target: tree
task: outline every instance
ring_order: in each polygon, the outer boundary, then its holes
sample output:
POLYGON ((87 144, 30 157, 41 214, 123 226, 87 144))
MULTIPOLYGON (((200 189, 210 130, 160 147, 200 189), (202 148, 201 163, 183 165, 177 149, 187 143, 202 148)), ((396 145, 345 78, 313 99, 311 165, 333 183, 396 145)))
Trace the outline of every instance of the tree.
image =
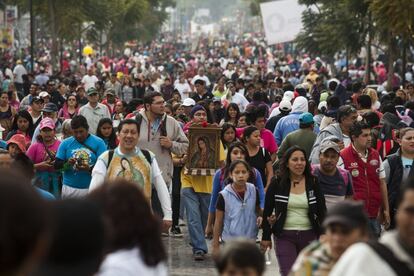
MULTIPOLYGON (((414 25, 414 1, 410 0, 397 0, 393 1, 371 0, 369 8, 372 13, 373 19, 376 24, 376 26, 380 31, 380 37, 386 42, 388 51, 388 70, 387 89, 392 90, 392 81, 394 73, 394 62, 397 57, 397 42, 400 40, 405 48, 412 38, 414 25)), ((405 63, 405 56, 404 58, 404 65, 405 63)))
POLYGON ((330 61, 336 53, 346 49, 347 55, 356 55, 364 44, 367 31, 365 17, 367 6, 359 3, 364 1, 350 0, 331 1, 327 0, 301 0, 300 3, 308 7, 302 15, 303 31, 297 36, 296 41, 298 44, 298 48, 306 51, 314 55, 321 55, 327 57, 330 61))

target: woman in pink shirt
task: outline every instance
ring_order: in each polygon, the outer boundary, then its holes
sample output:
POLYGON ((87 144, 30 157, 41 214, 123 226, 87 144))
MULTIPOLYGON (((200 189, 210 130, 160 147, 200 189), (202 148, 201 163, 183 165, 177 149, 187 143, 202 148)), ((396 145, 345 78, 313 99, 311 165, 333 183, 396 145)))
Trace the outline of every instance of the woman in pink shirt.
POLYGON ((60 194, 60 181, 59 179, 60 173, 55 171, 54 166, 55 156, 61 141, 56 139, 55 132, 55 122, 50 118, 44 118, 40 123, 40 134, 36 142, 30 146, 26 154, 33 161, 36 172, 36 178, 38 179, 40 188, 53 194, 57 199, 60 194))

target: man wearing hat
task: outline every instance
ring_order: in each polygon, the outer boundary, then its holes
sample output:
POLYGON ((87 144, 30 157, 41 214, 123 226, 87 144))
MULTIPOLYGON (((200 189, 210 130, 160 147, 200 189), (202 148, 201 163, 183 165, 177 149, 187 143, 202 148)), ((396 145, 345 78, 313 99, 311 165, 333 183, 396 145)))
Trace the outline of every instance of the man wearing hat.
POLYGON ((20 103, 20 105, 19 109, 22 110, 27 110, 29 106, 30 106, 32 102, 32 98, 36 96, 40 92, 39 89, 39 85, 35 82, 34 82, 30 85, 29 94, 24 97, 20 103))
POLYGON ((270 115, 265 127, 273 133, 277 123, 280 119, 288 115, 292 109, 292 106, 290 101, 286 99, 282 99, 278 107, 273 110, 270 115))
POLYGON ((293 266, 290 275, 329 275, 331 271, 341 256, 351 245, 367 240, 368 234, 367 223, 368 225, 368 218, 361 203, 349 201, 344 201, 331 208, 328 212, 323 224, 326 230, 325 238, 321 241, 315 241, 305 248, 301 252, 293 266))
POLYGON ((279 148, 278 155, 279 160, 286 151, 286 150, 295 145, 299 146, 304 149, 306 153, 308 158, 311 152, 314 143, 316 138, 316 134, 313 131, 314 122, 312 113, 306 112, 299 115, 299 129, 289 133, 286 137, 282 142, 279 148))
MULTIPOLYGON (((55 123, 56 133, 60 132, 61 128, 61 124, 58 120, 58 115, 57 117, 58 110, 57 106, 53 103, 48 103, 46 104, 45 104, 42 110, 42 119, 47 118, 51 118, 55 123)), ((40 133, 40 125, 37 125, 35 129, 34 133, 32 137, 32 144, 36 142, 37 140, 37 138, 40 133)))
POLYGON ((32 118, 33 122, 33 127, 36 128, 40 122, 41 121, 42 113, 41 114, 44 105, 44 101, 41 97, 37 96, 33 96, 30 101, 30 110, 29 112, 32 118))
POLYGON ((98 91, 93 87, 88 89, 87 94, 88 99, 89 103, 83 106, 79 109, 79 115, 83 116, 87 119, 89 127, 89 133, 96 134, 97 128, 99 121, 103 118, 111 118, 109 110, 104 104, 98 102, 99 98, 98 91))
POLYGON ((190 115, 190 113, 192 109, 196 104, 196 103, 192 98, 188 98, 184 100, 182 105, 184 108, 184 112, 187 117, 191 116, 190 115))
POLYGON ((106 98, 100 103, 105 104, 103 105, 107 106, 107 107, 110 112, 110 114, 112 114, 114 113, 115 105, 117 101, 117 99, 115 95, 115 91, 111 88, 110 88, 106 90, 105 93, 106 98))
POLYGON ((44 104, 46 104, 50 102, 50 95, 47 91, 43 91, 39 93, 39 97, 44 101, 44 104))
POLYGON ((337 166, 340 155, 340 148, 338 144, 330 139, 325 139, 320 146, 319 165, 312 165, 313 173, 317 178, 322 191, 324 193, 326 205, 328 210, 340 202, 348 198, 352 198, 353 194, 352 182, 352 178, 349 172, 337 166))

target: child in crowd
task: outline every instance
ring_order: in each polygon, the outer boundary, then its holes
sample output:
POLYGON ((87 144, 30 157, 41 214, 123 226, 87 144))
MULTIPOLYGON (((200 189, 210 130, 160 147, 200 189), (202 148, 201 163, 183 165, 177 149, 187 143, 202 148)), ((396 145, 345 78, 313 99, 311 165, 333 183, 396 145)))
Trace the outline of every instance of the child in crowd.
POLYGON ((237 160, 232 162, 229 169, 229 175, 232 179, 232 183, 226 186, 220 193, 217 200, 216 213, 213 236, 213 254, 218 252, 219 248, 219 237, 221 236, 224 242, 240 237, 255 240, 257 235, 257 227, 261 225, 262 220, 261 211, 259 203, 259 194, 254 184, 248 183, 249 173, 251 169, 247 162, 243 160, 237 160))

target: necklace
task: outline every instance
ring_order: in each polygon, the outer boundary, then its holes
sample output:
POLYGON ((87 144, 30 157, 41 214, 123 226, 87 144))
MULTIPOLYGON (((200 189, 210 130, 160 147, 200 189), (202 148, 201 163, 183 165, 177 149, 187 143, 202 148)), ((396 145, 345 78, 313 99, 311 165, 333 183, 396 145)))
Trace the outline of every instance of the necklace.
POLYGON ((297 187, 295 186, 300 184, 300 183, 304 178, 304 176, 303 176, 298 180, 292 180, 294 179, 291 180, 293 184, 294 187, 297 187))

